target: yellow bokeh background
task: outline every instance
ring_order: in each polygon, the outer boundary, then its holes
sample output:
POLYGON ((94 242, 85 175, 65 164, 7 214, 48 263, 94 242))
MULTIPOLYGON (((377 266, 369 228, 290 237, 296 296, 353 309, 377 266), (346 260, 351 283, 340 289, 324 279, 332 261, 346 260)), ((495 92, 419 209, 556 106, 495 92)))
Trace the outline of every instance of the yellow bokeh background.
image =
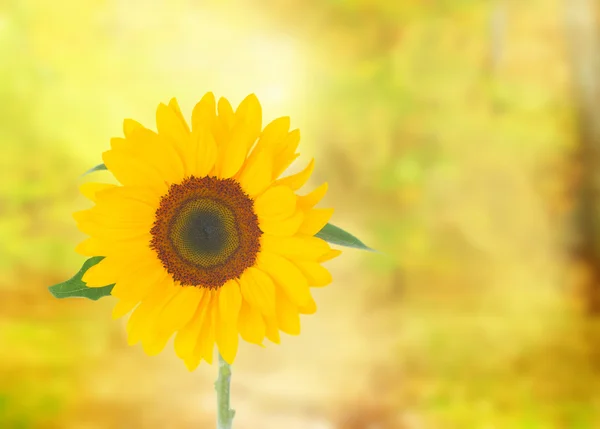
POLYGON ((93 180, 113 180, 106 171, 81 178, 85 170, 99 163, 111 137, 121 135, 122 119, 131 117, 153 128, 156 105, 176 96, 185 115, 207 90, 236 104, 251 92, 262 102, 264 122, 287 114, 302 134, 301 157, 291 168, 298 169, 315 156, 316 168, 310 187, 329 181, 329 192, 322 205, 336 208, 332 223, 352 232, 382 253, 347 250, 329 265, 335 281, 329 287, 313 290, 319 312, 302 319, 302 334, 263 348, 243 343, 233 366, 232 397, 236 429, 531 429, 600 428, 600 336, 576 285, 585 272, 569 260, 567 242, 573 198, 569 191, 573 170, 567 159, 578 143, 572 73, 564 25, 565 2, 556 0, 403 0, 212 0, 96 0, 88 1, 4 0, 0 6, 0 429, 215 428, 214 367, 203 364, 190 374, 169 345, 159 357, 146 357, 139 346, 127 347, 123 320, 111 321, 112 297, 98 301, 53 299, 46 287, 71 277, 84 261, 73 249, 83 239, 70 214, 89 205, 78 193, 78 184, 93 180))

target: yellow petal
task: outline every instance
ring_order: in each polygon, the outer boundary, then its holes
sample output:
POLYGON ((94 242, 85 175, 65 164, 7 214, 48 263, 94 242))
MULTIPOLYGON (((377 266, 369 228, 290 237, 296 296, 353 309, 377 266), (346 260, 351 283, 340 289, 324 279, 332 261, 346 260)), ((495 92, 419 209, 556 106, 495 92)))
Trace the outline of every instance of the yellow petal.
POLYGON ((91 212, 88 208, 87 210, 78 211, 73 213, 72 215, 73 219, 77 222, 83 222, 92 220, 93 216, 92 218, 91 212))
POLYGON ((192 112, 192 129, 196 131, 211 131, 211 128, 216 119, 216 104, 214 94, 211 92, 207 92, 195 106, 192 112))
POLYGON ((187 368, 190 372, 194 371, 197 368, 201 361, 201 356, 197 355, 193 355, 183 360, 187 368))
POLYGON ((331 249, 330 251, 317 259, 317 262, 322 263, 330 260, 333 259, 338 256, 341 255, 342 251, 337 249, 331 249))
POLYGON ((262 126, 262 110, 257 98, 254 94, 250 94, 241 102, 236 111, 229 138, 224 140, 217 159, 217 176, 223 178, 228 178, 232 177, 238 173, 243 165, 249 151, 258 137, 262 126))
POLYGON ((216 332, 216 342, 222 357, 227 362, 232 364, 237 352, 239 337, 237 328, 239 313, 242 301, 239 284, 234 280, 229 280, 218 290, 218 310, 216 332))
POLYGON ((147 232, 149 227, 140 228, 138 227, 124 228, 102 225, 92 221, 78 221, 77 228, 82 232, 89 235, 103 238, 103 241, 110 242, 123 242, 129 240, 141 240, 149 242, 152 236, 147 232))
POLYGON ((222 145, 224 145, 229 139, 231 128, 233 127, 234 115, 233 110, 228 100, 222 97, 218 101, 217 107, 218 111, 217 119, 214 123, 212 129, 217 145, 220 151, 222 145))
POLYGON ((218 306, 218 294, 214 293, 205 318, 202 329, 201 329, 199 341, 195 349, 194 354, 198 353, 207 363, 211 364, 212 362, 214 351, 216 330, 218 306))
POLYGON ((280 144, 278 152, 275 157, 274 168, 274 177, 279 177, 297 157, 296 150, 300 140, 300 131, 297 129, 291 131, 280 144))
POLYGON ((279 327, 278 327, 276 315, 271 316, 267 316, 263 315, 263 320, 265 324, 266 331, 265 334, 268 339, 272 342, 276 344, 280 343, 279 327))
POLYGON ((157 109, 156 116, 156 122, 158 134, 164 136, 177 144, 177 146, 181 146, 183 142, 185 142, 189 132, 184 124, 183 116, 179 116, 176 111, 162 103, 160 103, 157 109))
MULTIPOLYGON (((158 206, 161 196, 148 187, 144 186, 116 186, 106 189, 97 191, 96 197, 99 202, 109 202, 117 204, 117 207, 122 207, 122 199, 137 201, 148 205, 151 210, 155 210, 158 206)), ((125 204, 129 204, 126 201, 125 204)))
POLYGON ((277 290, 276 296, 277 314, 277 322, 280 330, 291 335, 298 335, 300 332, 300 324, 298 308, 286 295, 286 294, 277 290))
POLYGON ((158 316, 156 322, 158 331, 169 331, 173 332, 182 328, 188 323, 196 311, 203 295, 198 287, 189 286, 181 287, 180 285, 179 290, 162 310, 158 316))
POLYGON ((304 217, 302 225, 298 228, 298 233, 312 236, 319 232, 328 222, 333 214, 334 210, 332 207, 328 209, 312 209, 304 213, 304 217))
POLYGON ((124 241, 147 235, 150 237, 149 232, 153 223, 153 219, 142 212, 126 211, 122 213, 104 211, 97 206, 92 209, 73 213, 73 217, 77 223, 78 228, 83 232, 92 236, 99 236, 104 239, 118 241, 124 241))
POLYGON ((162 267, 157 264, 152 265, 152 261, 145 261, 134 268, 119 276, 111 293, 114 296, 129 301, 139 301, 145 299, 151 292, 156 285, 164 284, 168 276, 167 272, 162 267))
MULTIPOLYGON (((141 249, 149 249, 151 236, 149 233, 144 236, 129 238, 131 239, 118 240, 108 236, 105 241, 101 236, 99 240, 103 242, 102 247, 106 246, 108 250, 104 256, 113 256, 122 257, 132 252, 135 254, 141 252, 141 249)), ((155 253, 149 262, 157 262, 155 253)))
POLYGON ((332 277, 329 271, 319 263, 317 262, 301 260, 295 259, 297 260, 293 260, 294 265, 296 265, 308 281, 309 286, 316 287, 326 286, 331 283, 332 277))
POLYGON ((186 176, 190 170, 189 161, 190 157, 189 148, 189 131, 185 128, 180 119, 174 111, 163 103, 160 103, 157 109, 156 116, 156 122, 158 133, 158 135, 170 142, 181 158, 183 162, 186 176))
POLYGON ((139 186, 134 187, 126 186, 122 187, 117 187, 97 192, 96 194, 97 202, 96 206, 91 209, 91 211, 108 215, 113 217, 126 219, 132 216, 152 216, 159 205, 158 199, 154 193, 150 191, 146 197, 143 193, 144 189, 148 190, 148 188, 139 186), (120 212, 127 212, 126 214, 120 212))
POLYGON ((132 314, 127 324, 128 344, 133 345, 137 343, 146 335, 146 331, 153 328, 154 317, 159 313, 164 306, 178 290, 178 289, 169 278, 163 282, 155 286, 149 296, 145 298, 132 314))
POLYGON ((250 305, 258 308, 262 314, 269 316, 275 316, 275 286, 272 279, 264 272, 254 267, 248 267, 242 274, 239 280, 242 296, 250 305))
POLYGON ((149 232, 153 222, 144 219, 129 221, 114 218, 104 217, 90 210, 80 211, 73 213, 73 218, 76 220, 78 229, 85 233, 93 236, 100 235, 105 239, 117 241, 123 241, 133 239, 141 239, 144 237, 150 237, 149 232))
POLYGON ((145 353, 151 356, 160 353, 164 348, 169 338, 173 335, 175 331, 183 327, 190 319, 193 315, 198 305, 199 299, 201 295, 196 287, 183 287, 179 286, 177 291, 157 314, 152 324, 145 332, 142 338, 142 342, 145 353))
POLYGON ((316 313, 317 307, 316 308, 316 303, 312 297, 311 297, 310 301, 305 305, 301 306, 298 306, 298 310, 300 314, 312 314, 316 313))
POLYGON ((208 175, 210 171, 214 168, 218 153, 216 143, 212 134, 210 131, 202 130, 198 131, 194 130, 191 137, 192 145, 196 147, 193 150, 195 153, 194 157, 195 163, 193 167, 193 174, 197 177, 203 177, 208 175))
POLYGON ((261 238, 261 250, 274 253, 287 257, 316 261, 319 258, 327 253, 330 249, 329 245, 323 240, 319 238, 311 236, 300 236, 284 237, 272 236, 264 234, 261 238))
POLYGON ((182 114, 180 107, 176 99, 177 98, 172 98, 169 103, 168 107, 172 109, 175 113, 177 117, 178 117, 186 132, 189 133, 190 131, 189 127, 183 115, 182 114))
POLYGON ((119 277, 123 275, 124 268, 121 263, 114 257, 107 257, 88 269, 82 276, 82 280, 86 285, 88 287, 101 287, 115 283, 119 277))
POLYGON ((225 179, 230 178, 237 174, 240 170, 247 156, 249 148, 249 143, 252 139, 250 129, 246 126, 241 125, 238 127, 234 127, 228 140, 220 147, 218 151, 216 169, 217 173, 217 177, 225 179))
POLYGON ((290 188, 285 186, 276 186, 271 188, 270 188, 258 197, 256 199, 254 203, 254 209, 259 219, 264 219, 275 220, 288 218, 294 213, 296 206, 296 196, 290 188))
POLYGON ((154 356, 159 354, 163 350, 171 336, 173 335, 173 331, 166 331, 149 334, 146 330, 146 336, 141 340, 144 352, 149 356, 154 356))
MULTIPOLYGON (((120 150, 131 152, 137 151, 140 149, 134 145, 131 140, 127 140, 126 138, 118 138, 114 137, 110 139, 110 145, 111 149, 120 150)), ((128 132, 128 133, 137 132, 137 128, 128 132)))
POLYGON ((327 181, 319 186, 309 193, 303 196, 298 196, 297 202, 297 206, 305 210, 312 208, 324 197, 327 191, 328 187, 327 181))
POLYGON ((265 324, 262 318, 260 311, 243 300, 239 316, 238 329, 242 338, 248 342, 261 345, 265 335, 265 324))
POLYGON ((296 211, 291 217, 280 220, 260 220, 260 228, 264 233, 277 236, 291 236, 297 233, 304 221, 305 214, 301 211, 296 211))
POLYGON ((196 368, 202 358, 211 365, 214 351, 215 337, 215 327, 218 299, 218 293, 210 291, 206 294, 206 301, 202 303, 206 308, 206 312, 203 319, 201 328, 198 335, 196 345, 193 350, 192 354, 184 358, 186 365, 190 371, 196 368))
POLYGON ((262 251, 257 258, 257 264, 258 268, 266 272, 274 281, 287 295, 296 305, 306 305, 310 300, 310 293, 307 280, 296 266, 288 260, 279 255, 262 251))
POLYGON ((126 138, 127 137, 128 137, 133 133, 138 130, 142 128, 144 128, 140 123, 132 119, 125 119, 123 123, 123 132, 126 138))
MULTIPOLYGON (((181 154, 167 136, 157 134, 150 130, 145 128, 141 128, 133 132, 127 139, 127 146, 122 148, 131 152, 135 158, 148 164, 158 171, 162 179, 170 183, 177 183, 186 175, 185 164, 185 160, 189 159, 186 153, 181 154)), ((113 145, 113 149, 117 148, 113 145)))
POLYGON ((208 307, 212 297, 212 291, 204 288, 199 288, 199 292, 201 296, 197 307, 195 313, 185 326, 178 331, 174 342, 174 346, 177 356, 183 359, 191 356, 198 342, 200 331, 206 315, 208 307))
POLYGON ((153 168, 146 163, 134 157, 126 152, 112 149, 102 154, 103 161, 106 166, 120 183, 124 185, 137 186, 149 186, 161 195, 167 192, 167 186, 157 170, 153 168))
POLYGON ((192 354, 183 357, 185 364, 190 371, 193 371, 198 365, 202 359, 211 364, 215 345, 215 329, 214 331, 217 299, 218 295, 210 291, 207 296, 207 301, 203 304, 206 308, 206 310, 198 338, 192 354))
POLYGON ((297 190, 301 188, 308 180, 314 169, 314 158, 309 163, 305 169, 298 173, 279 179, 274 183, 277 185, 281 185, 289 187, 293 190, 297 190))
POLYGON ((248 152, 258 137, 261 128, 262 114, 261 107, 255 95, 251 94, 242 101, 233 117, 230 117, 229 109, 232 107, 227 103, 219 101, 219 116, 221 116, 221 109, 223 109, 223 128, 231 131, 223 133, 223 137, 219 142, 216 169, 217 176, 221 178, 230 178, 237 174, 240 170, 247 156, 248 152))
POLYGON ((252 144, 258 137, 262 128, 262 108, 255 94, 250 94, 240 103, 235 113, 234 126, 232 127, 241 126, 247 128, 251 138, 248 144, 247 150, 249 150, 252 144))
POLYGON ((136 270, 141 266, 145 271, 161 267, 157 264, 156 257, 143 249, 139 249, 139 251, 121 256, 107 256, 98 263, 87 270, 82 277, 82 281, 89 287, 101 287, 109 284, 113 284, 121 278, 127 276, 127 273, 136 270))
POLYGON ((229 129, 233 126, 234 118, 234 113, 230 103, 225 97, 221 97, 218 102, 218 116, 220 120, 224 123, 227 129, 229 129))
POLYGON ((77 245, 75 249, 76 252, 84 256, 102 256, 126 254, 130 252, 137 252, 142 247, 148 245, 148 240, 146 237, 138 238, 133 238, 121 241, 116 241, 113 239, 109 239, 97 237, 90 237, 77 245))
POLYGON ((107 248, 96 238, 90 237, 81 242, 76 246, 75 251, 79 254, 83 256, 106 256, 106 252, 107 248))
POLYGON ((239 175, 238 179, 243 189, 249 196, 254 197, 264 191, 272 182, 272 172, 273 162, 271 152, 264 150, 252 155, 248 158, 239 175))
POLYGON ((96 202, 96 193, 102 190, 109 189, 117 186, 113 184, 99 183, 90 182, 80 185, 79 189, 82 194, 91 201, 96 202))
POLYGON ((273 121, 267 125, 260 135, 256 145, 247 159, 244 168, 253 170, 252 174, 248 173, 248 176, 252 177, 257 173, 261 175, 260 182, 268 181, 268 185, 263 185, 261 191, 256 191, 255 195, 261 192, 274 180, 274 168, 275 156, 279 154, 280 150, 280 146, 287 136, 290 123, 289 117, 281 117, 273 121), (265 167, 253 166, 257 163, 265 167), (262 158, 260 161, 256 158, 262 158))
POLYGON ((193 354, 184 358, 183 359, 185 364, 187 368, 190 372, 194 371, 197 368, 201 361, 202 357, 198 354, 193 354))
POLYGON ((142 227, 138 226, 127 227, 103 224, 103 225, 95 221, 84 221, 77 221, 77 228, 84 233, 90 235, 95 238, 100 236, 104 242, 124 243, 134 241, 143 242, 148 243, 151 239, 151 234, 147 233, 150 228, 151 224, 142 227))
POLYGON ((114 308, 113 306, 112 317, 113 319, 117 319, 127 314, 133 310, 139 302, 137 301, 131 301, 120 299, 116 304, 114 308))
POLYGON ((213 92, 207 92, 195 106, 192 113, 192 127, 193 131, 191 137, 193 157, 193 173, 198 177, 205 177, 213 168, 217 158, 217 144, 212 133, 216 120, 216 105, 213 92))
MULTIPOLYGON (((84 221, 88 220, 95 221, 103 225, 108 225, 117 226, 122 223, 125 226, 143 226, 153 222, 154 218, 154 213, 157 208, 138 200, 121 198, 114 201, 103 201, 99 199, 97 205, 86 211, 81 212, 77 212, 73 214, 77 221, 84 221)), ((95 195, 100 195, 100 192, 95 195)))
POLYGON ((257 144, 257 147, 265 149, 271 149, 277 148, 282 141, 287 137, 290 124, 290 117, 281 117, 274 120, 267 125, 262 132, 257 144))

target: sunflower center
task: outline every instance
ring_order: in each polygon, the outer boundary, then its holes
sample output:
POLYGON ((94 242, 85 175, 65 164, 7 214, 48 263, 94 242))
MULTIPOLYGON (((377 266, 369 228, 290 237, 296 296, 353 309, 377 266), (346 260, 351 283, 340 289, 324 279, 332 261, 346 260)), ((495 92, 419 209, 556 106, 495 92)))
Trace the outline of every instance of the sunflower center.
POLYGON ((197 178, 193 176, 185 179, 182 183, 171 185, 167 194, 163 196, 155 215, 155 221, 151 231, 152 237, 151 246, 156 252, 163 265, 172 278, 183 285, 204 287, 216 289, 229 280, 240 276, 246 268, 253 265, 260 247, 259 240, 262 232, 258 226, 258 220, 253 210, 253 202, 243 191, 234 179, 218 179, 214 177, 197 178))
POLYGON ((192 200, 183 206, 173 219, 169 236, 174 248, 183 259, 195 265, 207 268, 224 263, 239 246, 239 237, 235 222, 235 215, 228 207, 214 200, 207 198, 201 198, 196 200, 192 200))

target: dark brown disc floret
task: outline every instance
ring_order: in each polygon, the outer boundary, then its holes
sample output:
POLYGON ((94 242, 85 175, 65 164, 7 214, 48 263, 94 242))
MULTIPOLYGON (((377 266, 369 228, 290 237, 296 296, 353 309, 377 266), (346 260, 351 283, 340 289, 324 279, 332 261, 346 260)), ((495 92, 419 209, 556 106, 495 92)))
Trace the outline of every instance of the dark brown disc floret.
POLYGON ((167 194, 163 196, 155 215, 155 221, 151 231, 152 236, 151 248, 155 250, 162 264, 175 281, 179 281, 183 286, 196 286, 217 289, 230 279, 238 278, 246 268, 254 265, 260 246, 261 231, 258 224, 258 219, 253 209, 253 200, 246 194, 235 180, 210 177, 199 178, 192 176, 180 183, 171 185, 167 194))

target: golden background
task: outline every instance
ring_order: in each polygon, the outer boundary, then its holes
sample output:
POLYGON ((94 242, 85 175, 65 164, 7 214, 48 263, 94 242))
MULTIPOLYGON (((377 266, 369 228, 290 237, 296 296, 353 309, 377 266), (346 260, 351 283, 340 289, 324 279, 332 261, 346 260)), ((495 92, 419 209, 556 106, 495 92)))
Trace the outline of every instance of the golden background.
POLYGON ((232 396, 235 429, 548 429, 600 428, 600 340, 594 316, 587 309, 586 268, 569 254, 577 166, 570 157, 579 144, 578 114, 565 19, 569 1, 377 0, 75 1, 3 0, 0 7, 0 429, 215 428, 214 381, 217 367, 204 364, 190 374, 169 345, 159 357, 146 357, 139 346, 127 347, 123 320, 111 321, 112 297, 98 301, 53 299, 46 287, 70 278, 85 260, 73 251, 82 238, 70 214, 89 206, 76 189, 85 180, 111 180, 107 171, 80 178, 82 172, 99 163, 111 137, 121 135, 122 119, 132 117, 153 128, 156 105, 177 96, 185 115, 207 90, 228 98, 235 107, 248 93, 256 93, 263 106, 264 123, 287 114, 302 133, 300 168, 314 155, 317 166, 310 187, 328 180, 330 187, 323 205, 337 208, 331 222, 350 231, 383 254, 349 250, 329 264, 335 283, 313 291, 320 311, 302 320, 302 334, 263 349, 243 343, 233 367, 232 396))

